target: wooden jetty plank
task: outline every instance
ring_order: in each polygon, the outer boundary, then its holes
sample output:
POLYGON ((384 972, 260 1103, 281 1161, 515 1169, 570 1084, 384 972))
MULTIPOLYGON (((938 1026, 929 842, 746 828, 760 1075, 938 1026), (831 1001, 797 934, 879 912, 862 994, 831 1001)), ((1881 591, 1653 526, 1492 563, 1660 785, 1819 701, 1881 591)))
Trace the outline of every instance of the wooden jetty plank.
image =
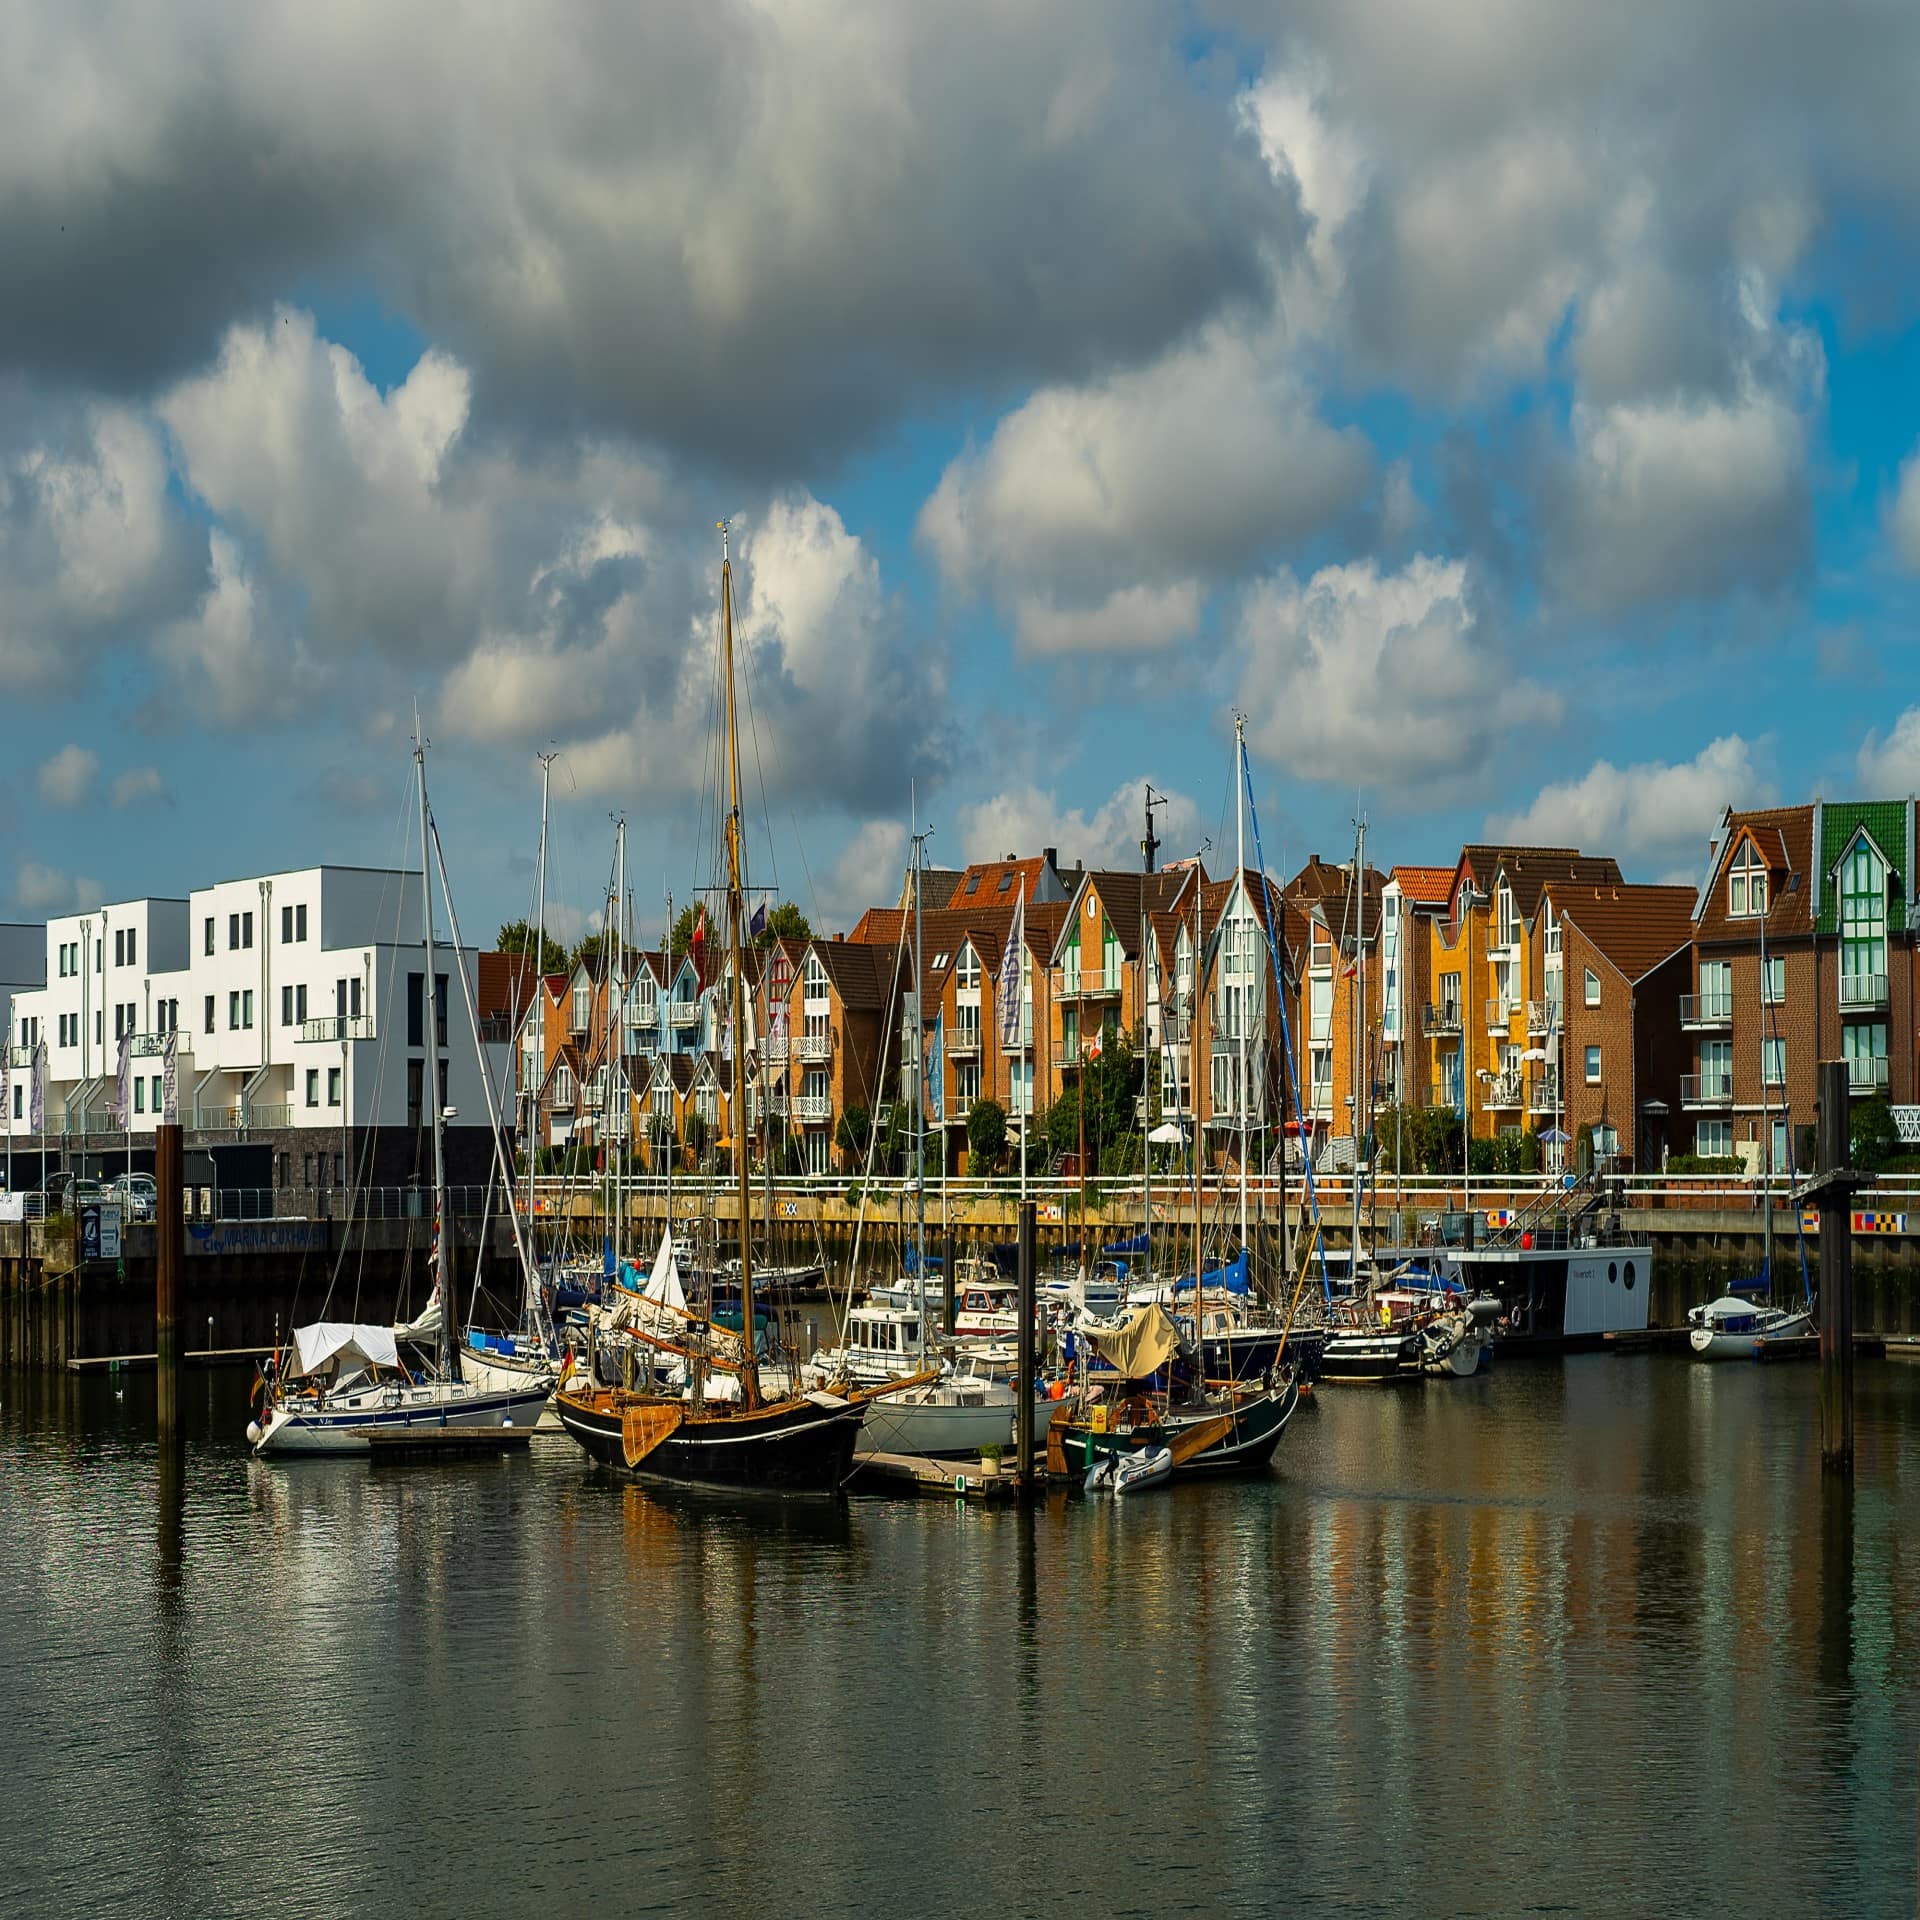
POLYGON ((975 1463, 961 1460, 938 1460, 923 1456, 873 1452, 856 1454, 854 1483, 928 1497, 961 1498, 986 1503, 1012 1498, 1017 1490, 1016 1475, 998 1472, 985 1474, 975 1463))
MULTIPOLYGON (((129 1371, 153 1368, 157 1365, 158 1353, 148 1353, 87 1356, 70 1356, 66 1362, 67 1371, 76 1373, 98 1371, 129 1371)), ((195 1365, 236 1364, 251 1360, 257 1362, 263 1360, 275 1350, 271 1344, 220 1349, 187 1350, 180 1357, 184 1363, 195 1365)))

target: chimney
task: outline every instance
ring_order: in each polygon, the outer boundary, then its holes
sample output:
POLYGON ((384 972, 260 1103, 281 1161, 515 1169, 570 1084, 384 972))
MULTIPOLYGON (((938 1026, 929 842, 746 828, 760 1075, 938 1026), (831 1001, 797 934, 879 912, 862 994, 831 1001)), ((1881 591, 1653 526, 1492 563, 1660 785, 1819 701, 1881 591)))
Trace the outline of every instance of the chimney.
POLYGON ((1057 871, 1058 867, 1057 847, 1044 847, 1042 856, 1044 864, 1047 868, 1057 871))

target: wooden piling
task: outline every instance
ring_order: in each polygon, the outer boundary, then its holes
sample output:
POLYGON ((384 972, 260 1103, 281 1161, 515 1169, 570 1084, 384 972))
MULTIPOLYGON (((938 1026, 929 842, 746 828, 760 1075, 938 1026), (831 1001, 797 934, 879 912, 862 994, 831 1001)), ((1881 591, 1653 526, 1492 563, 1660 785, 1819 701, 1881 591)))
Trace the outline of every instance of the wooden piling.
POLYGON ((1844 1060, 1821 1062, 1817 1069, 1817 1174, 1813 1185, 1820 1214, 1819 1285, 1822 1445, 1823 1467, 1851 1475, 1854 1451, 1854 1346, 1852 1330, 1852 1267, 1849 1067, 1844 1060))
POLYGON ((942 1276, 943 1316, 941 1326, 943 1335, 951 1339, 954 1322, 954 1301, 955 1235, 950 1224, 945 1227, 942 1238, 942 1276))
POLYGON ((164 1439, 176 1425, 181 1354, 178 1321, 184 1251, 184 1177, 181 1127, 176 1123, 160 1125, 156 1130, 155 1157, 155 1306, 158 1426, 164 1439))
POLYGON ((1037 1203, 1026 1201, 1019 1206, 1018 1247, 1018 1379, 1016 1389, 1016 1445, 1018 1482, 1023 1490, 1033 1485, 1034 1423, 1036 1358, 1035 1344, 1037 1203))

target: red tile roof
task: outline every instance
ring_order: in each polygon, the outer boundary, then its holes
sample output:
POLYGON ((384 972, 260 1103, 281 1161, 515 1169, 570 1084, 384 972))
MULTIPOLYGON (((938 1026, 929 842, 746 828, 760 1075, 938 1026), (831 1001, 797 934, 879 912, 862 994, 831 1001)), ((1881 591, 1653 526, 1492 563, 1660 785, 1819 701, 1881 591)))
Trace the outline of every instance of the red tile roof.
POLYGON ((1397 884, 1403 897, 1418 904, 1444 907, 1449 902, 1454 869, 1428 866, 1394 866, 1390 872, 1390 879, 1397 884))

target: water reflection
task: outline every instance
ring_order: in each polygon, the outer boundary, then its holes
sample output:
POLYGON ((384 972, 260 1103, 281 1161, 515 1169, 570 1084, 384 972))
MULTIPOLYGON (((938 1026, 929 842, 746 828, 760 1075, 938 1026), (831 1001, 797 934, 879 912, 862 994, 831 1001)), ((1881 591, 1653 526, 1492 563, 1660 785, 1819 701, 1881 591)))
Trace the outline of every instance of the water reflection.
POLYGON ((513 1868, 405 1882, 417 1911, 491 1915, 555 1906, 948 1912, 1372 1905, 1384 1910, 1879 1912, 1911 1903, 1914 1854, 1917 1376, 1862 1368, 1857 1488, 1821 1476, 1813 1372, 1594 1358, 1387 1395, 1327 1391, 1295 1422, 1273 1478, 1113 1503, 1052 1498, 1025 1512, 894 1502, 747 1502, 625 1485, 590 1473, 568 1443, 448 1469, 252 1463, 240 1447, 245 1379, 187 1380, 175 1446, 156 1449, 152 1383, 38 1377, 0 1382, 0 1631, 9 1650, 9 1713, 0 1724, 0 1907, 124 1914, 257 1911, 260 1861, 300 1859, 300 1905, 338 1915, 390 1911, 395 1886, 369 1863, 419 1858, 423 1836, 511 1858, 513 1868))

